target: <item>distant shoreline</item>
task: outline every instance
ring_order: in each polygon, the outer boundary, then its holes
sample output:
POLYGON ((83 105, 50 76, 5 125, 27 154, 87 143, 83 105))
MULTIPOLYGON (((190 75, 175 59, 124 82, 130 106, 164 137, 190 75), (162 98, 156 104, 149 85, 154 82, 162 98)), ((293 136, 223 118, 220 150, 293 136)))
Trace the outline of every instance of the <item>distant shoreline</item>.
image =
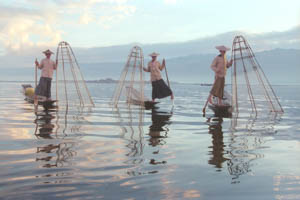
MULTIPOLYGON (((86 80, 86 83, 93 83, 110 84, 117 84, 119 80, 117 80, 110 78, 104 78, 106 79, 90 80, 86 80)), ((14 80, 16 81, 10 80, 0 80, 0 83, 33 83, 36 81, 20 80, 14 80)), ((210 83, 194 83, 176 82, 170 82, 170 84, 183 84, 192 85, 207 86, 211 86, 214 84, 210 83)), ((271 86, 300 86, 299 82, 294 84, 274 84, 271 86)), ((150 84, 150 81, 145 81, 146 84, 150 84)), ((232 85, 230 84, 225 84, 228 85, 232 85)))

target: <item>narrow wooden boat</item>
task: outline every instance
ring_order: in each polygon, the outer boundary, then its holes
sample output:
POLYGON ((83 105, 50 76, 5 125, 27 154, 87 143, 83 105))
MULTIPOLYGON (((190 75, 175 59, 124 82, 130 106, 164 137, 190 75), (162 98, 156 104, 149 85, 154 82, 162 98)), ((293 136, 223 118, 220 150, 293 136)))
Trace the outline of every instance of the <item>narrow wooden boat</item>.
MULTIPOLYGON (((22 84, 22 93, 24 94, 25 98, 26 101, 32 104, 34 103, 34 88, 30 85, 32 84, 22 84)), ((46 100, 42 98, 38 98, 38 105, 39 105, 43 106, 45 110, 56 108, 55 102, 57 101, 55 100, 46 100)))
POLYGON ((131 99, 126 102, 129 103, 130 103, 134 105, 142 105, 146 108, 145 109, 149 110, 147 109, 152 109, 156 107, 154 106, 160 102, 155 102, 147 100, 146 101, 142 101, 134 99, 131 99))
POLYGON ((224 94, 224 98, 223 98, 220 103, 218 99, 219 98, 212 96, 208 100, 208 107, 214 112, 216 116, 225 117, 231 117, 232 115, 232 111, 233 111, 230 100, 231 99, 230 95, 226 92, 224 94))

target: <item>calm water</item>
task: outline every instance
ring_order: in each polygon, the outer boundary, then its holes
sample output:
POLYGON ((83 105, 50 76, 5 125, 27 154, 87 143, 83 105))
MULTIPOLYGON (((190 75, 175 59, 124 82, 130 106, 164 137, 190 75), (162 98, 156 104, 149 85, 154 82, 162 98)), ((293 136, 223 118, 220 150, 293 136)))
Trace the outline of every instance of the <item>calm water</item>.
POLYGON ((112 110, 108 105, 115 85, 105 84, 88 84, 96 106, 90 111, 79 112, 71 110, 68 114, 53 111, 45 112, 41 110, 34 114, 33 106, 25 102, 20 91, 22 83, 0 83, 0 181, 0 199, 125 199, 129 200, 136 199, 231 199, 258 199, 267 200, 300 199, 300 86, 274 86, 285 112, 279 120, 264 129, 252 130, 243 129, 234 131, 230 128, 231 119, 214 117, 210 111, 206 117, 202 117, 202 109, 210 88, 197 85, 175 84, 173 88, 175 95, 175 106, 172 110, 167 99, 158 104, 160 108, 154 111, 146 110, 142 114, 135 106, 130 109, 122 105, 118 110, 112 110))

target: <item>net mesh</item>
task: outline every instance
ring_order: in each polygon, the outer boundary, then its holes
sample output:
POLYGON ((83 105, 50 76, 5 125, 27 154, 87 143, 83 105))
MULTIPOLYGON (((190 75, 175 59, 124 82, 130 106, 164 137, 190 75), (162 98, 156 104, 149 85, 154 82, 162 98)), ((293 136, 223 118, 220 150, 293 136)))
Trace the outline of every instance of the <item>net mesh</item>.
POLYGON ((134 46, 131 50, 129 54, 128 59, 124 68, 122 72, 119 80, 114 92, 111 102, 114 106, 116 106, 121 102, 125 102, 129 104, 129 105, 133 104, 142 105, 144 106, 144 101, 148 99, 144 96, 144 77, 143 73, 144 61, 143 53, 141 48, 137 46, 134 46))
POLYGON ((87 106, 94 106, 94 104, 86 84, 75 56, 71 47, 68 43, 63 41, 59 43, 57 50, 56 59, 58 63, 56 73, 56 100, 58 100, 59 106, 67 106, 65 107, 74 106, 78 106, 82 107, 87 106))
MULTIPOLYGON (((250 118, 254 119, 261 118, 271 118, 278 113, 283 113, 283 110, 273 89, 266 77, 261 67, 256 59, 254 54, 251 48, 248 43, 243 36, 236 36, 234 39, 232 49, 233 62, 232 79, 232 96, 233 118, 240 118, 242 122, 243 117, 248 122, 250 112, 250 118)), ((234 123, 238 123, 235 120, 234 123)))

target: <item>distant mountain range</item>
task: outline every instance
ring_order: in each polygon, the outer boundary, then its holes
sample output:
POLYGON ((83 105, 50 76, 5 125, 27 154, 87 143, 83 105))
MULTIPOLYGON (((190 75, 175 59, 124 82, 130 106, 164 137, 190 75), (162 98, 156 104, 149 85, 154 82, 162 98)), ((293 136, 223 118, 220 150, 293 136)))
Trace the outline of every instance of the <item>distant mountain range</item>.
MULTIPOLYGON (((94 80, 110 78, 118 79, 125 64, 132 46, 139 45, 144 51, 145 65, 150 59, 149 54, 156 50, 160 55, 159 60, 166 59, 167 67, 170 80, 177 82, 212 83, 214 74, 210 68, 211 61, 219 53, 214 47, 222 44, 230 47, 233 39, 237 35, 244 35, 251 47, 255 52, 256 57, 263 69, 272 84, 300 84, 300 40, 298 39, 300 32, 300 27, 296 27, 286 32, 272 32, 264 34, 247 34, 236 31, 184 42, 169 43, 151 44, 131 44, 115 46, 102 47, 80 48, 72 47, 86 80, 94 80)), ((39 60, 44 57, 40 49, 28 49, 18 52, 9 52, 5 55, 0 56, 0 80, 32 80, 34 72, 34 61, 37 55, 39 60)), ((146 73, 146 80, 149 80, 149 74, 146 73)), ((229 57, 231 52, 228 52, 228 59, 229 57)), ((229 74, 226 78, 230 79, 229 74)), ((50 48, 54 50, 56 47, 50 48)))
MULTIPOLYGON (((300 84, 300 50, 292 49, 276 49, 272 50, 259 52, 255 54, 258 61, 263 69, 269 80, 273 84, 300 84)), ((213 59, 217 54, 196 54, 166 59, 166 61, 169 79, 176 82, 205 83, 212 83, 214 74, 210 68, 210 65, 213 59)), ((96 80, 110 78, 118 80, 126 62, 126 58, 124 61, 114 62, 98 62, 80 63, 80 66, 86 80, 96 80)), ((2 68, 1 80, 12 80, 14 77, 18 80, 29 80, 33 78, 34 68, 2 68)), ((150 74, 145 73, 146 80, 149 80, 150 74)), ((151 59, 145 58, 145 64, 151 59)), ((230 80, 230 74, 226 77, 230 80)), ((164 71, 162 76, 165 76, 164 71)))

